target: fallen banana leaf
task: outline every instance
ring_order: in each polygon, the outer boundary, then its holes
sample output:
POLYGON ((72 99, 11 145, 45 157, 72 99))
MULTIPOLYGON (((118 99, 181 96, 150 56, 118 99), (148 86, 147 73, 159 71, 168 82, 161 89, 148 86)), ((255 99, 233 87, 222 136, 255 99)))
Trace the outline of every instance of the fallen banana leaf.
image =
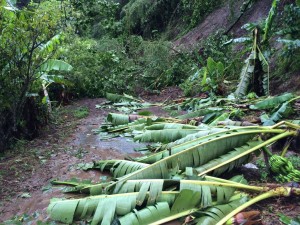
POLYGON ((146 130, 156 130, 173 129, 197 129, 197 126, 188 125, 184 124, 172 123, 162 123, 158 124, 155 124, 148 126, 145 127, 146 130))
POLYGON ((123 176, 131 173, 138 170, 146 167, 150 165, 147 164, 138 162, 122 160, 104 160, 96 162, 95 161, 93 168, 97 168, 101 170, 102 171, 108 170, 112 173, 114 178, 122 177, 123 176))
POLYGON ((176 117, 179 119, 183 119, 181 120, 185 119, 197 117, 203 116, 213 112, 219 112, 225 110, 222 108, 207 108, 209 109, 204 109, 189 113, 176 117))
POLYGON ((278 110, 271 115, 269 119, 268 119, 262 124, 265 126, 269 126, 273 125, 277 122, 293 113, 293 110, 289 102, 286 102, 282 104, 278 110))
POLYGON ((246 202, 249 199, 246 197, 242 197, 242 198, 230 202, 226 204, 220 205, 216 205, 207 209, 207 210, 199 212, 193 213, 193 215, 200 219, 197 219, 193 222, 197 222, 197 225, 214 225, 218 222, 225 216, 232 211, 246 202))
POLYGON ((106 93, 106 97, 109 101, 116 102, 143 102, 143 101, 126 94, 121 95, 110 93, 106 93))
POLYGON ((294 96, 294 95, 290 93, 285 93, 285 94, 278 96, 274 97, 270 97, 263 100, 253 105, 250 105, 250 109, 257 110, 273 109, 275 107, 295 97, 294 96))
POLYGON ((197 129, 167 129, 163 130, 148 130, 143 133, 144 134, 137 135, 134 137, 134 141, 147 142, 155 142, 168 143, 182 138, 190 134, 193 134, 199 132, 199 130, 197 129))
MULTIPOLYGON (((176 168, 183 170, 187 167, 197 167, 202 165, 217 157, 221 156, 234 148, 241 146, 252 139, 255 135, 263 133, 283 133, 286 131, 279 129, 249 129, 249 130, 242 132, 238 130, 230 131, 226 134, 213 139, 210 139, 202 143, 174 154, 173 154, 154 163, 145 168, 139 170, 128 175, 124 178, 107 187, 108 190, 116 185, 119 187, 124 181, 132 179, 143 179, 147 178, 154 179, 166 179, 170 178, 170 170, 176 168)), ((286 136, 294 134, 287 132, 286 136)))
POLYGON ((240 81, 236 90, 234 94, 235 96, 235 97, 239 98, 244 97, 247 93, 249 84, 250 84, 254 70, 254 63, 256 56, 255 57, 256 46, 253 46, 252 50, 249 56, 245 61, 245 64, 242 70, 240 77, 240 81))
POLYGON ((153 222, 160 219, 164 218, 170 215, 171 211, 170 210, 169 204, 166 202, 159 202, 154 206, 150 206, 138 211, 136 210, 118 219, 118 224, 125 225, 129 225, 127 224, 134 225, 148 225, 153 222))
POLYGON ((242 127, 238 128, 231 129, 225 128, 214 128, 210 130, 206 131, 201 131, 193 135, 189 135, 184 138, 172 143, 166 145, 161 148, 166 150, 164 150, 157 153, 152 154, 148 156, 138 158, 137 161, 145 163, 151 164, 158 161, 159 160, 180 152, 185 150, 196 146, 209 140, 213 140, 214 139, 230 133, 248 131, 257 129, 257 127, 242 127))
POLYGON ((212 174, 213 176, 217 176, 224 173, 224 172, 228 172, 237 167, 239 167, 243 164, 249 161, 250 157, 249 155, 244 156, 238 159, 223 166, 219 167, 217 166, 220 165, 228 160, 232 159, 233 157, 237 156, 246 151, 262 143, 262 141, 251 141, 240 147, 236 148, 232 151, 228 152, 228 153, 223 155, 218 158, 214 159, 203 165, 194 169, 200 175, 206 174, 208 169, 209 171, 212 167, 213 169, 212 174))
POLYGON ((229 119, 230 114, 228 113, 224 113, 222 114, 213 120, 209 125, 212 126, 217 126, 218 124, 218 122, 227 120, 228 119, 229 119))
MULTIPOLYGON (((107 195, 102 195, 79 199, 69 200, 53 200, 48 207, 47 211, 52 219, 58 221, 65 223, 71 224, 72 222, 77 220, 92 219, 91 224, 96 225, 100 223, 103 224, 110 224, 112 221, 115 215, 122 216, 127 214, 133 210, 136 206, 138 193, 125 193, 127 194, 107 195)), ((162 192, 160 197, 157 200, 157 202, 168 202, 169 204, 173 203, 179 192, 162 192)))

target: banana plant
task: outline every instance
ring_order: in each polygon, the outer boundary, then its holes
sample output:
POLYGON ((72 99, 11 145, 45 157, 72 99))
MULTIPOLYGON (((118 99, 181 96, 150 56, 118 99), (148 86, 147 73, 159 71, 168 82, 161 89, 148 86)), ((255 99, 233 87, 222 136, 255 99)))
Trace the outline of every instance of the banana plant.
MULTIPOLYGON (((277 12, 277 10, 280 0, 273 0, 269 13, 262 27, 256 26, 252 24, 247 24, 242 27, 253 31, 253 45, 249 57, 245 60, 245 64, 241 72, 240 81, 236 90, 234 94, 237 98, 241 98, 245 96, 251 87, 253 88, 254 92, 260 96, 263 95, 269 95, 269 65, 265 56, 267 54, 262 53, 269 50, 269 43, 271 30, 273 22, 277 12), (260 33, 262 33, 262 38, 260 38, 260 33), (261 48, 264 50, 262 52, 261 48)), ((245 39, 244 40, 249 41, 245 39)))
MULTIPOLYGON (((47 103, 48 109, 49 114, 52 110, 51 103, 47 89, 47 87, 53 83, 58 83, 62 85, 63 86, 68 83, 64 78, 62 75, 52 75, 48 74, 49 72, 54 71, 71 71, 73 67, 69 64, 63 61, 59 60, 50 59, 44 63, 38 68, 37 72, 37 76, 41 81, 44 94, 43 102, 47 103)), ((45 48, 49 48, 50 47, 49 43, 45 48)))
POLYGON ((259 46, 259 31, 256 27, 253 32, 253 43, 251 51, 249 57, 245 60, 245 64, 242 70, 240 77, 240 81, 234 94, 237 98, 241 98, 247 95, 250 88, 249 87, 253 88, 255 93, 259 95, 269 95, 269 65, 259 46))

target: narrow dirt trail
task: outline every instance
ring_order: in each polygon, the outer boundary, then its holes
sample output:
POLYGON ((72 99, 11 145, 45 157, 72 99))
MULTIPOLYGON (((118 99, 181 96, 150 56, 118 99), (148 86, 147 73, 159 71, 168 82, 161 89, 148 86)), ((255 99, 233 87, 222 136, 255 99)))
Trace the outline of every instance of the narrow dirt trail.
POLYGON ((5 221, 15 216, 21 219, 23 214, 34 215, 35 221, 39 220, 46 221, 48 216, 46 210, 51 198, 56 197, 64 197, 69 198, 73 195, 67 195, 62 193, 61 187, 51 186, 50 181, 54 179, 67 180, 74 178, 81 180, 90 180, 97 182, 107 175, 95 170, 84 171, 78 168, 78 164, 107 159, 124 159, 125 155, 137 156, 140 154, 132 150, 136 147, 146 146, 143 144, 135 143, 124 138, 116 138, 109 140, 101 141, 99 135, 93 134, 93 129, 97 129, 105 121, 106 115, 111 111, 100 109, 96 109, 95 105, 104 101, 104 99, 84 99, 62 109, 68 113, 66 113, 61 124, 47 131, 40 137, 32 141, 27 143, 20 149, 1 158, 0 165, 1 173, 0 182, 1 186, 0 199, 1 199, 0 210, 1 221, 5 221), (89 107, 89 115, 85 118, 81 119, 77 119, 68 114, 78 107, 89 107))

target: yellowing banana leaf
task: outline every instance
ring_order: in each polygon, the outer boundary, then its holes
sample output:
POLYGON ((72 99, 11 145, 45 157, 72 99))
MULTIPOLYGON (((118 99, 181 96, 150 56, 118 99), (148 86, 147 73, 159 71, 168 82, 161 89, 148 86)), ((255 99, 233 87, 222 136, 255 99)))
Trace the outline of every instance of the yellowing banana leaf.
POLYGON ((254 65, 255 55, 256 48, 254 49, 252 49, 252 51, 249 57, 246 59, 244 67, 243 66, 242 71, 240 77, 240 81, 236 90, 234 94, 238 98, 244 97, 247 93, 249 84, 250 84, 254 70, 254 65))
POLYGON ((141 134, 134 137, 134 141, 147 142, 155 142, 168 143, 174 141, 175 141, 188 135, 191 134, 197 133, 199 130, 195 129, 167 129, 165 130, 148 130, 141 134))
POLYGON ((277 106, 285 102, 294 98, 294 95, 290 93, 285 93, 285 94, 278 96, 274 97, 270 97, 256 103, 257 104, 251 105, 250 104, 250 109, 257 110, 272 109, 277 106))

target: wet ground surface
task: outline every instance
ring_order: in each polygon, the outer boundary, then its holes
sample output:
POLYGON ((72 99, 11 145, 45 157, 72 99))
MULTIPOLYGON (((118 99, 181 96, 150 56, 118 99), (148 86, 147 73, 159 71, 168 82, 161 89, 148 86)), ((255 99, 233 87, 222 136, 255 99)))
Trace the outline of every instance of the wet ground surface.
MULTIPOLYGON (((62 187, 58 186, 51 186, 50 183, 52 179, 67 180, 72 178, 76 178, 80 180, 90 180, 97 183, 109 175, 96 170, 84 171, 80 169, 79 164, 108 159, 123 159, 128 155, 135 157, 141 155, 133 149, 138 147, 142 147, 145 144, 135 143, 125 137, 121 137, 105 140, 101 140, 99 135, 95 135, 93 130, 98 128, 111 110, 97 109, 94 106, 104 101, 104 99, 83 99, 59 110, 63 112, 56 124, 50 126, 35 140, 17 145, 14 150, 0 157, 0 223, 14 217, 23 224, 36 224, 36 221, 48 221, 48 215, 46 210, 51 198, 71 198, 75 195, 66 194, 62 193, 62 187), (71 113, 77 108, 82 106, 89 107, 89 116, 85 118, 81 119, 74 118, 71 113), (26 216, 24 214, 32 216, 31 223, 26 222, 22 222, 26 216)), ((286 215, 295 216, 299 214, 300 205, 296 198, 292 199, 286 198, 279 198, 262 202, 251 209, 262 211, 263 224, 267 225, 272 224, 283 224, 278 219, 278 213, 284 212, 286 215)), ((154 100, 164 100, 173 95, 180 96, 180 92, 176 92, 176 90, 167 90, 164 96, 155 96, 154 100)), ((147 109, 157 116, 167 116, 168 114, 158 106, 147 109)), ((173 222, 168 225, 181 223, 173 222)), ((247 170, 246 174, 251 174, 247 170)))
MULTIPOLYGON (((107 115, 111 110, 96 109, 95 105, 104 101, 104 99, 86 99, 75 102, 64 108, 63 118, 59 122, 53 126, 49 126, 40 137, 30 142, 20 143, 20 146, 0 158, 0 222, 8 221, 13 218, 17 218, 11 224, 20 221, 24 224, 29 224, 26 220, 26 215, 30 216, 30 224, 34 224, 38 221, 47 221, 49 220, 46 210, 51 198, 71 198, 75 196, 62 193, 63 187, 57 186, 53 186, 49 183, 54 179, 63 180, 69 180, 73 178, 80 180, 90 180, 97 183, 109 175, 96 170, 82 171, 78 165, 95 161, 109 159, 123 159, 127 156, 136 157, 142 154, 133 150, 136 148, 144 147, 145 144, 133 142, 130 138, 124 137, 119 137, 105 140, 101 140, 100 135, 94 134, 94 130, 99 128, 104 121, 107 115), (77 119, 72 116, 73 110, 79 107, 89 107, 89 116, 82 119, 77 119)), ((165 116, 168 114, 159 107, 153 107, 148 110, 159 116, 165 116)))
POLYGON ((105 119, 108 112, 100 109, 95 109, 95 105, 101 103, 104 99, 85 99, 77 102, 65 108, 70 112, 78 107, 85 106, 89 108, 89 116, 83 119, 70 118, 70 115, 66 114, 64 120, 55 130, 51 130, 51 134, 46 132, 41 137, 21 146, 19 154, 12 152, 1 158, 0 164, 1 174, 0 180, 1 184, 0 195, 1 202, 0 207, 0 222, 5 221, 15 216, 23 217, 23 214, 34 215, 40 220, 44 221, 47 220, 47 216, 46 209, 52 197, 71 197, 73 196, 63 194, 61 187, 49 185, 52 179, 67 180, 74 178, 81 180, 91 180, 98 183, 103 177, 108 175, 95 170, 84 171, 78 168, 78 164, 108 159, 123 159, 127 155, 134 157, 141 155, 133 149, 135 148, 142 147, 146 144, 136 143, 129 139, 124 137, 120 137, 107 140, 101 140, 99 135, 94 134, 93 130, 98 128, 105 119), (28 170, 23 168, 28 166, 28 170))

